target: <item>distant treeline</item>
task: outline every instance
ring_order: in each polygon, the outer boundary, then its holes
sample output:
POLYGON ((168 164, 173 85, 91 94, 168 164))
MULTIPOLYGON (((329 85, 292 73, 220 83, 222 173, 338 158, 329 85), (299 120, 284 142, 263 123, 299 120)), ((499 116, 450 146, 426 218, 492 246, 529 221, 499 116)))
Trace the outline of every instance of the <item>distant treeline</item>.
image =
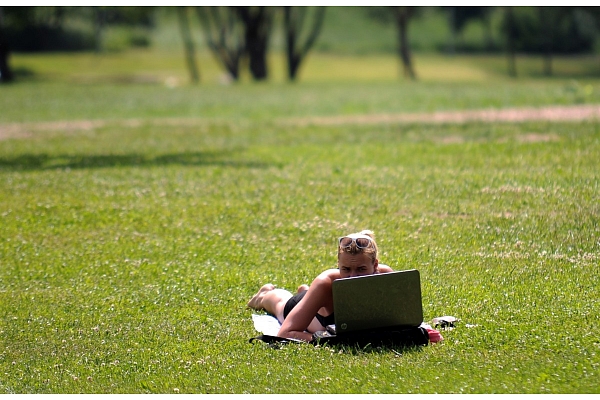
MULTIPOLYGON (((479 22, 485 27, 485 46, 476 48, 457 39, 452 45, 452 51, 504 51, 508 41, 512 40, 517 51, 535 53, 545 53, 551 45, 553 53, 562 54, 589 53, 595 50, 595 45, 600 35, 600 7, 583 6, 539 7, 510 7, 513 11, 507 12, 507 7, 468 6, 464 7, 439 7, 447 16, 446 23, 455 36, 459 36, 468 23, 479 22), (501 20, 500 25, 491 23, 494 20, 501 20)), ((156 26, 157 7, 118 7, 0 6, 0 40, 10 43, 10 48, 14 51, 32 52, 43 51, 78 51, 99 49, 102 45, 102 30, 109 26, 119 25, 130 29, 141 28, 148 32, 156 26)), ((354 7, 362 10, 365 16, 386 25, 394 22, 394 14, 389 7, 354 7)), ((130 46, 150 46, 150 38, 139 30, 131 34, 130 46)), ((418 24, 424 17, 422 11, 424 7, 413 7, 412 25, 418 24)), ((449 50, 449 46, 444 45, 440 50, 449 50)), ((274 9, 283 7, 264 7, 274 9)))
MULTIPOLYGON (((313 48, 327 23, 334 22, 336 16, 335 7, 311 7, 220 6, 216 7, 91 7, 27 6, 12 7, 0 6, 0 82, 11 78, 7 60, 9 51, 26 52, 108 50, 104 38, 107 27, 120 27, 122 32, 119 48, 151 45, 151 34, 157 25, 158 11, 176 16, 185 50, 185 56, 192 81, 199 81, 195 58, 194 26, 200 26, 204 43, 214 54, 234 80, 238 79, 240 65, 248 65, 253 79, 260 80, 267 78, 266 57, 275 34, 280 35, 287 57, 289 78, 293 80, 304 57, 313 48)), ((343 29, 351 29, 366 21, 376 25, 390 27, 395 31, 396 51, 402 62, 405 77, 416 79, 411 60, 411 30, 424 22, 429 14, 424 11, 433 9, 444 17, 437 24, 438 29, 443 23, 450 37, 438 50, 448 52, 505 52, 509 59, 509 73, 515 76, 514 59, 516 53, 543 54, 546 59, 546 73, 551 74, 551 58, 553 54, 575 54, 590 53, 597 50, 600 27, 600 7, 582 6, 540 7, 484 6, 454 7, 352 7, 356 20, 345 24, 343 29), (465 27, 474 22, 483 27, 479 46, 462 40, 465 27)), ((324 46, 315 46, 322 51, 324 46)))
MULTIPOLYGON (((102 50, 102 32, 108 26, 120 25, 132 31, 136 28, 141 27, 151 30, 155 25, 155 7, 102 7, 14 6, 12 7, 0 7, 0 41, 9 44, 11 51, 28 52, 74 51, 102 50)), ((149 38, 139 40, 132 39, 130 45, 150 45, 149 38)))

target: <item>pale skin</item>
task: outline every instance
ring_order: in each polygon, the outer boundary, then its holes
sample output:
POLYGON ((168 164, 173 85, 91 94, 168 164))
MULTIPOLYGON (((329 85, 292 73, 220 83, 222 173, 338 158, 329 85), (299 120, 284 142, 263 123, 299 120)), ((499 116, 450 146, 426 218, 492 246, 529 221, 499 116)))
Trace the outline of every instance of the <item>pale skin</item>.
POLYGON ((298 288, 298 292, 308 290, 303 299, 292 310, 284 321, 283 312, 286 303, 292 295, 289 291, 277 289, 271 284, 264 285, 254 297, 248 303, 248 307, 265 310, 278 318, 282 325, 278 333, 279 337, 291 338, 310 341, 314 332, 326 329, 315 317, 317 313, 323 316, 330 316, 333 312, 332 284, 336 279, 391 272, 391 267, 379 263, 377 259, 372 259, 369 254, 361 253, 354 254, 343 252, 338 255, 338 269, 330 269, 323 272, 316 277, 309 287, 303 285, 298 288))

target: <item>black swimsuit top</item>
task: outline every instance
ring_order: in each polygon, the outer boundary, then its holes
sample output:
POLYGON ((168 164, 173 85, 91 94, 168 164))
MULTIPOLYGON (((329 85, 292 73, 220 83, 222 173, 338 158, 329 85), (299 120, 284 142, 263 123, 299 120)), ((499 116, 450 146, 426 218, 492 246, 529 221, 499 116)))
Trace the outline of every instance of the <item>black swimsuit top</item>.
MULTIPOLYGON (((297 305, 307 292, 305 290, 304 292, 298 293, 288 300, 284 308, 283 315, 285 319, 291 310, 297 305)), ((317 313, 315 317, 316 317, 319 322, 325 327, 335 323, 334 315, 333 313, 328 316, 323 316, 317 313)))
POLYGON ((325 327, 329 325, 335 324, 335 320, 334 315, 333 313, 326 317, 323 316, 317 313, 316 316, 316 317, 323 326, 325 327))

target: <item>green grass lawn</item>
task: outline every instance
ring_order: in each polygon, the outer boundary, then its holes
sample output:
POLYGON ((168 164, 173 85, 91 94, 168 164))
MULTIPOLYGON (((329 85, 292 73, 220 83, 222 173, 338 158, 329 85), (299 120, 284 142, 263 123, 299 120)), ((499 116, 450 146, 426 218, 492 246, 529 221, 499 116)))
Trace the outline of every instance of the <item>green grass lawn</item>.
POLYGON ((594 73, 598 64, 596 57, 562 57, 555 60, 555 78, 540 78, 542 59, 524 56, 517 61, 523 76, 516 79, 508 78, 505 71, 506 60, 501 56, 476 56, 450 57, 426 53, 414 55, 419 81, 412 82, 401 79, 398 58, 392 55, 351 56, 315 53, 310 55, 303 66, 298 83, 286 82, 282 53, 274 53, 270 60, 271 79, 264 83, 251 82, 246 75, 239 84, 222 84, 223 73, 210 54, 200 53, 201 84, 195 87, 189 84, 181 51, 140 50, 129 52, 99 55, 86 53, 41 55, 17 54, 12 57, 14 68, 21 73, 19 84, 2 86, 0 123, 75 120, 118 120, 136 118, 188 117, 226 121, 270 121, 275 118, 386 113, 430 112, 434 111, 596 103, 600 102, 600 81, 594 73))
MULTIPOLYGON (((600 102, 598 79, 507 79, 499 77, 409 83, 394 79, 325 80, 324 74, 293 85, 280 82, 166 87, 162 82, 116 81, 122 66, 91 80, 66 71, 53 82, 44 73, 61 55, 37 60, 15 57, 15 64, 41 71, 36 80, 0 87, 0 129, 14 132, 0 140, 0 393, 598 393, 599 341, 597 332, 600 241, 599 171, 600 129, 598 122, 556 123, 547 122, 445 125, 426 124, 316 125, 303 126, 280 122, 291 117, 413 112, 600 102), (246 302, 266 281, 291 290, 335 264, 336 237, 367 227, 375 231, 381 251, 380 260, 396 269, 420 269, 425 320, 449 314, 462 319, 455 330, 443 332, 444 342, 416 350, 360 350, 293 345, 277 350, 247 343, 256 334, 246 302), (40 124, 49 121, 102 121, 97 126, 40 124)), ((158 65, 155 70, 170 73, 173 68, 158 65)), ((471 61, 454 61, 461 70, 471 61)))

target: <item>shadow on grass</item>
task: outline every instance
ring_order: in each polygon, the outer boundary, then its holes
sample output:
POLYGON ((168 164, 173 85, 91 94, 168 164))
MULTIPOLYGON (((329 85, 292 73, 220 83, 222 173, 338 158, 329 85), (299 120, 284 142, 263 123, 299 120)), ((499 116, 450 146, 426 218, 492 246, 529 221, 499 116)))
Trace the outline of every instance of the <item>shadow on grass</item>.
POLYGON ((264 162, 240 160, 233 157, 232 151, 222 151, 220 152, 189 152, 157 155, 137 154, 65 155, 33 154, 25 154, 13 157, 0 157, 0 170, 41 170, 64 169, 109 168, 116 167, 150 167, 174 165, 189 166, 217 166, 237 168, 265 168, 272 165, 264 162))
POLYGON ((375 353, 379 354, 388 353, 393 353, 400 357, 403 354, 419 352, 423 351, 423 345, 392 346, 389 345, 373 346, 368 345, 363 347, 355 345, 356 346, 348 345, 336 345, 330 347, 336 350, 345 352, 353 355, 357 355, 363 353, 375 353))
MULTIPOLYGON (((345 353, 353 355, 366 354, 383 354, 392 353, 399 357, 405 354, 421 352, 425 346, 423 345, 379 345, 375 346, 367 345, 366 346, 342 344, 310 344, 313 346, 330 349, 335 352, 341 353, 345 353)), ((266 347, 276 350, 284 348, 284 346, 305 345, 309 345, 308 343, 272 342, 266 341, 268 342, 261 343, 266 347)), ((260 340, 256 340, 256 342, 261 342, 260 340)), ((253 341, 251 338, 251 344, 253 341)))

